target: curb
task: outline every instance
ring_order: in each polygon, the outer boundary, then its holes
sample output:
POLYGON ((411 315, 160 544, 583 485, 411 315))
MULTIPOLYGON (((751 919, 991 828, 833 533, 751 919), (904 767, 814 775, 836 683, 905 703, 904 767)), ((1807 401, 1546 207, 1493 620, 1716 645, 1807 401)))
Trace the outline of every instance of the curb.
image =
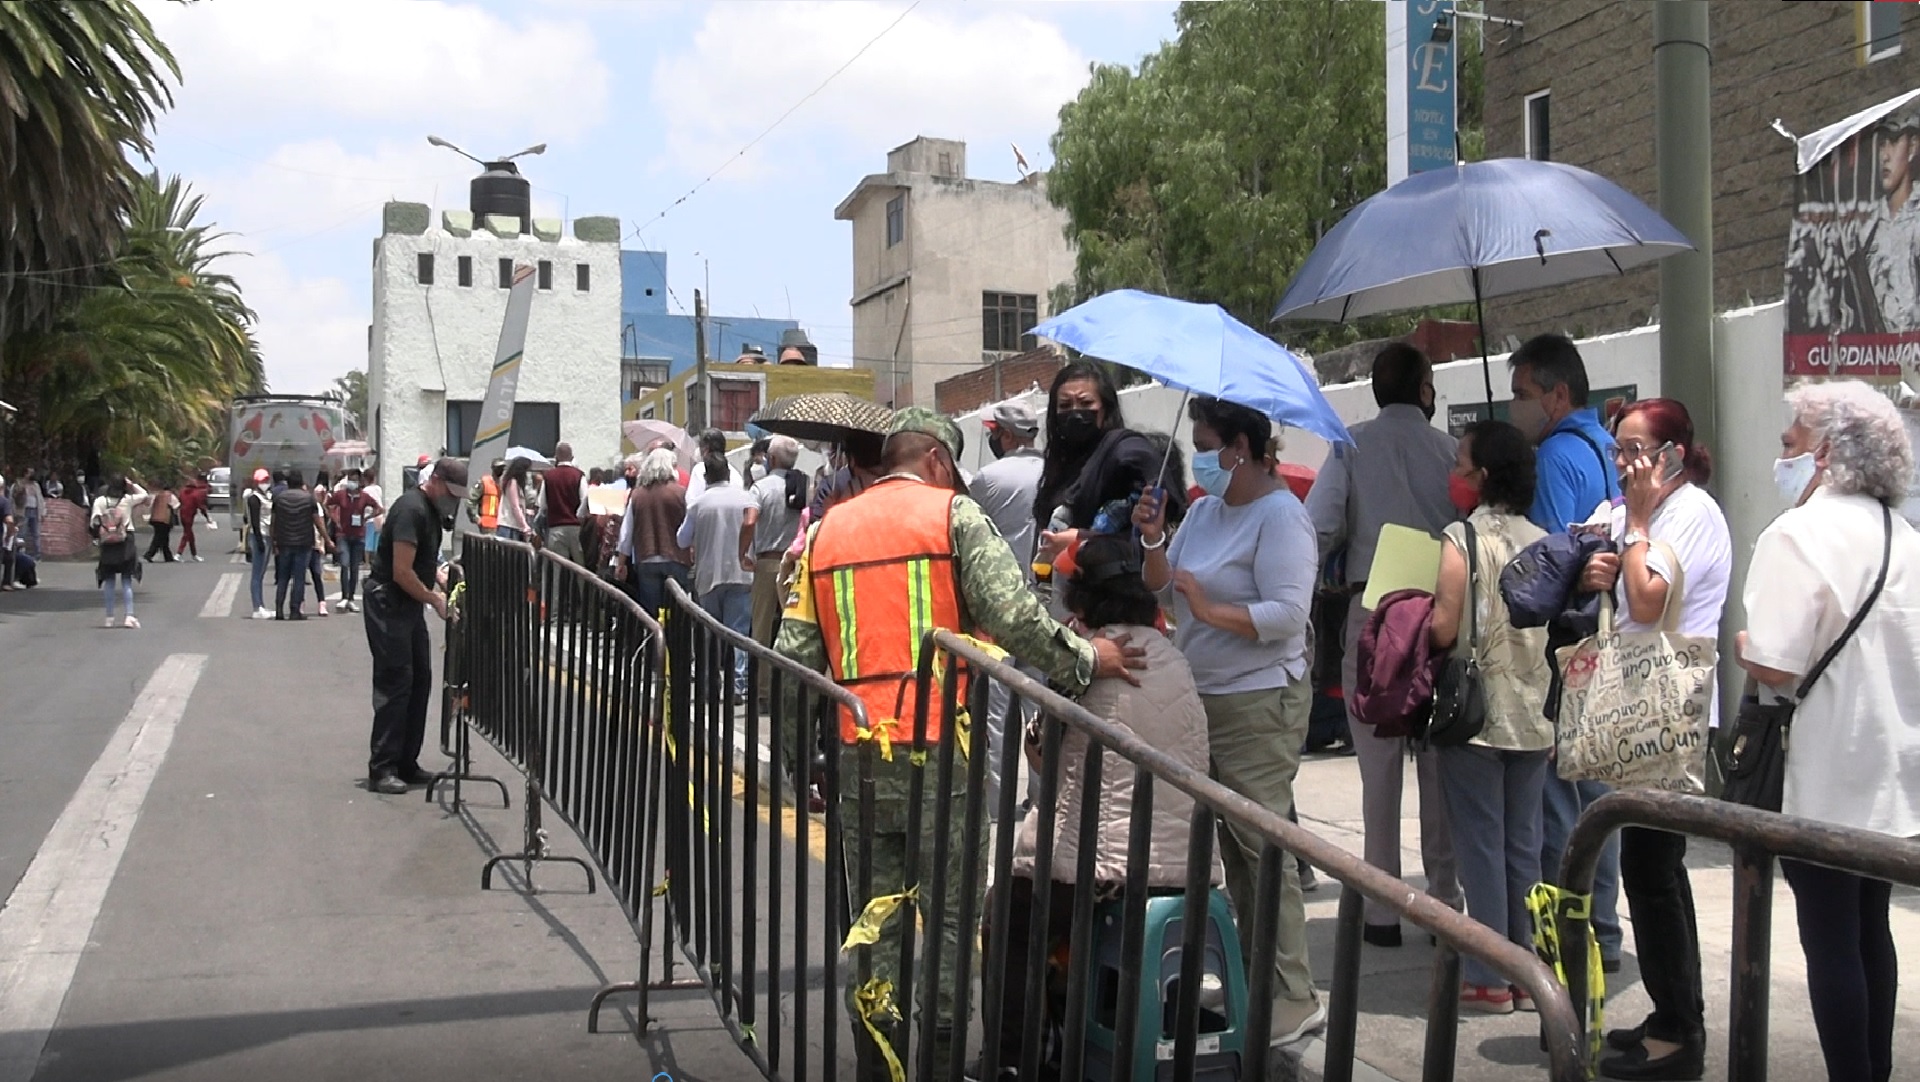
MULTIPOLYGON (((1269 1055, 1268 1082, 1321 1082, 1325 1076, 1325 1041, 1320 1037, 1316 1036, 1308 1039, 1272 1048, 1269 1055)), ((1354 1082, 1399 1082, 1356 1057, 1351 1076, 1354 1082)))

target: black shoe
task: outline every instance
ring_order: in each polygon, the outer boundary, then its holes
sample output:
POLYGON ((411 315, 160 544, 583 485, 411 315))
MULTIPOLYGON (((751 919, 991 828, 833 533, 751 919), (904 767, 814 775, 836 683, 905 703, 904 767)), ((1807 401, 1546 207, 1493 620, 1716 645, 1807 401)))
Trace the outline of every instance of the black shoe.
POLYGON ((1620 973, 1623 964, 1621 959, 1616 957, 1611 959, 1603 959, 1602 964, 1603 973, 1609 975, 1620 973))
POLYGON ((291 621, 304 621, 308 619, 307 615, 301 611, 296 611, 286 618, 291 621))
POLYGON ((1398 924, 1388 925, 1365 924, 1363 928, 1363 941, 1367 944, 1380 947, 1397 948, 1403 945, 1402 931, 1398 924))
POLYGON ((1690 1043, 1669 1054, 1656 1059, 1649 1057, 1643 1044, 1636 1045, 1632 1048, 1601 1062, 1599 1072, 1603 1077, 1634 1082, 1696 1082, 1704 1077, 1704 1042, 1690 1043))
POLYGON ((402 773, 397 775, 410 786, 425 786, 430 784, 436 776, 434 773, 417 768, 402 773))
POLYGON ((273 619, 277 621, 283 621, 287 618, 284 613, 276 611, 274 615, 273 619))
POLYGON ((1605 1035, 1606 1044, 1611 1048, 1624 1051, 1638 1047, 1643 1043, 1646 1035, 1646 1023, 1644 1022, 1630 1028, 1619 1028, 1611 1030, 1605 1035))
POLYGON ((369 790, 377 793, 389 795, 403 795, 409 791, 408 783, 398 775, 388 774, 371 779, 368 786, 369 790))
POLYGON ((1303 893, 1309 893, 1317 891, 1320 885, 1315 870, 1311 865, 1301 864, 1298 870, 1300 886, 1303 893))

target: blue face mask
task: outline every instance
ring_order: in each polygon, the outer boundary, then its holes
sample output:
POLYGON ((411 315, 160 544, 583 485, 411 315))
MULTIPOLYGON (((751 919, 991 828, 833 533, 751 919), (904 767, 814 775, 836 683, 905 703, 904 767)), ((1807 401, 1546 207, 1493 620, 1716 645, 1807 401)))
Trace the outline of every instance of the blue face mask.
POLYGON ((1220 450, 1197 451, 1192 459, 1191 466, 1197 484, 1208 494, 1223 497, 1231 482, 1232 470, 1220 466, 1220 450))

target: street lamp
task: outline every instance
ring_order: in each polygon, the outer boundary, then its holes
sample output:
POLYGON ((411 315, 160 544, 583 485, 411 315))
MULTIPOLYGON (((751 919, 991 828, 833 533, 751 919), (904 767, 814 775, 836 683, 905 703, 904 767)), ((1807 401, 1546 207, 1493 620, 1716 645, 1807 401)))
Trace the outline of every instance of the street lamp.
POLYGON ((427 141, 432 145, 450 150, 485 168, 497 162, 509 162, 520 157, 543 154, 548 147, 545 143, 536 144, 509 155, 497 159, 493 162, 484 161, 449 141, 436 135, 428 134, 427 141))

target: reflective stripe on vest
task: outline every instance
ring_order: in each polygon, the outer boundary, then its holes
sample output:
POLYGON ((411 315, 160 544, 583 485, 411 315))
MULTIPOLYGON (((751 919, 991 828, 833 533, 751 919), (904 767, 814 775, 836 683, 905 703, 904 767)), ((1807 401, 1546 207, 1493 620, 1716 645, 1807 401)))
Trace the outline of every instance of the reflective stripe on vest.
MULTIPOLYGON (((913 742, 915 725, 916 682, 924 635, 937 628, 961 630, 961 607, 950 533, 951 492, 906 480, 880 484, 841 504, 821 523, 810 550, 810 570, 823 642, 833 678, 863 700, 870 725, 892 742, 913 742)), ((939 742, 943 727, 938 713, 945 692, 935 683, 925 737, 929 745, 939 742)), ((841 711, 842 743, 853 744, 862 738, 850 711, 841 711)))
POLYGON ((497 528, 500 503, 500 491, 497 483, 490 474, 482 478, 481 496, 476 517, 479 525, 488 532, 497 528))

